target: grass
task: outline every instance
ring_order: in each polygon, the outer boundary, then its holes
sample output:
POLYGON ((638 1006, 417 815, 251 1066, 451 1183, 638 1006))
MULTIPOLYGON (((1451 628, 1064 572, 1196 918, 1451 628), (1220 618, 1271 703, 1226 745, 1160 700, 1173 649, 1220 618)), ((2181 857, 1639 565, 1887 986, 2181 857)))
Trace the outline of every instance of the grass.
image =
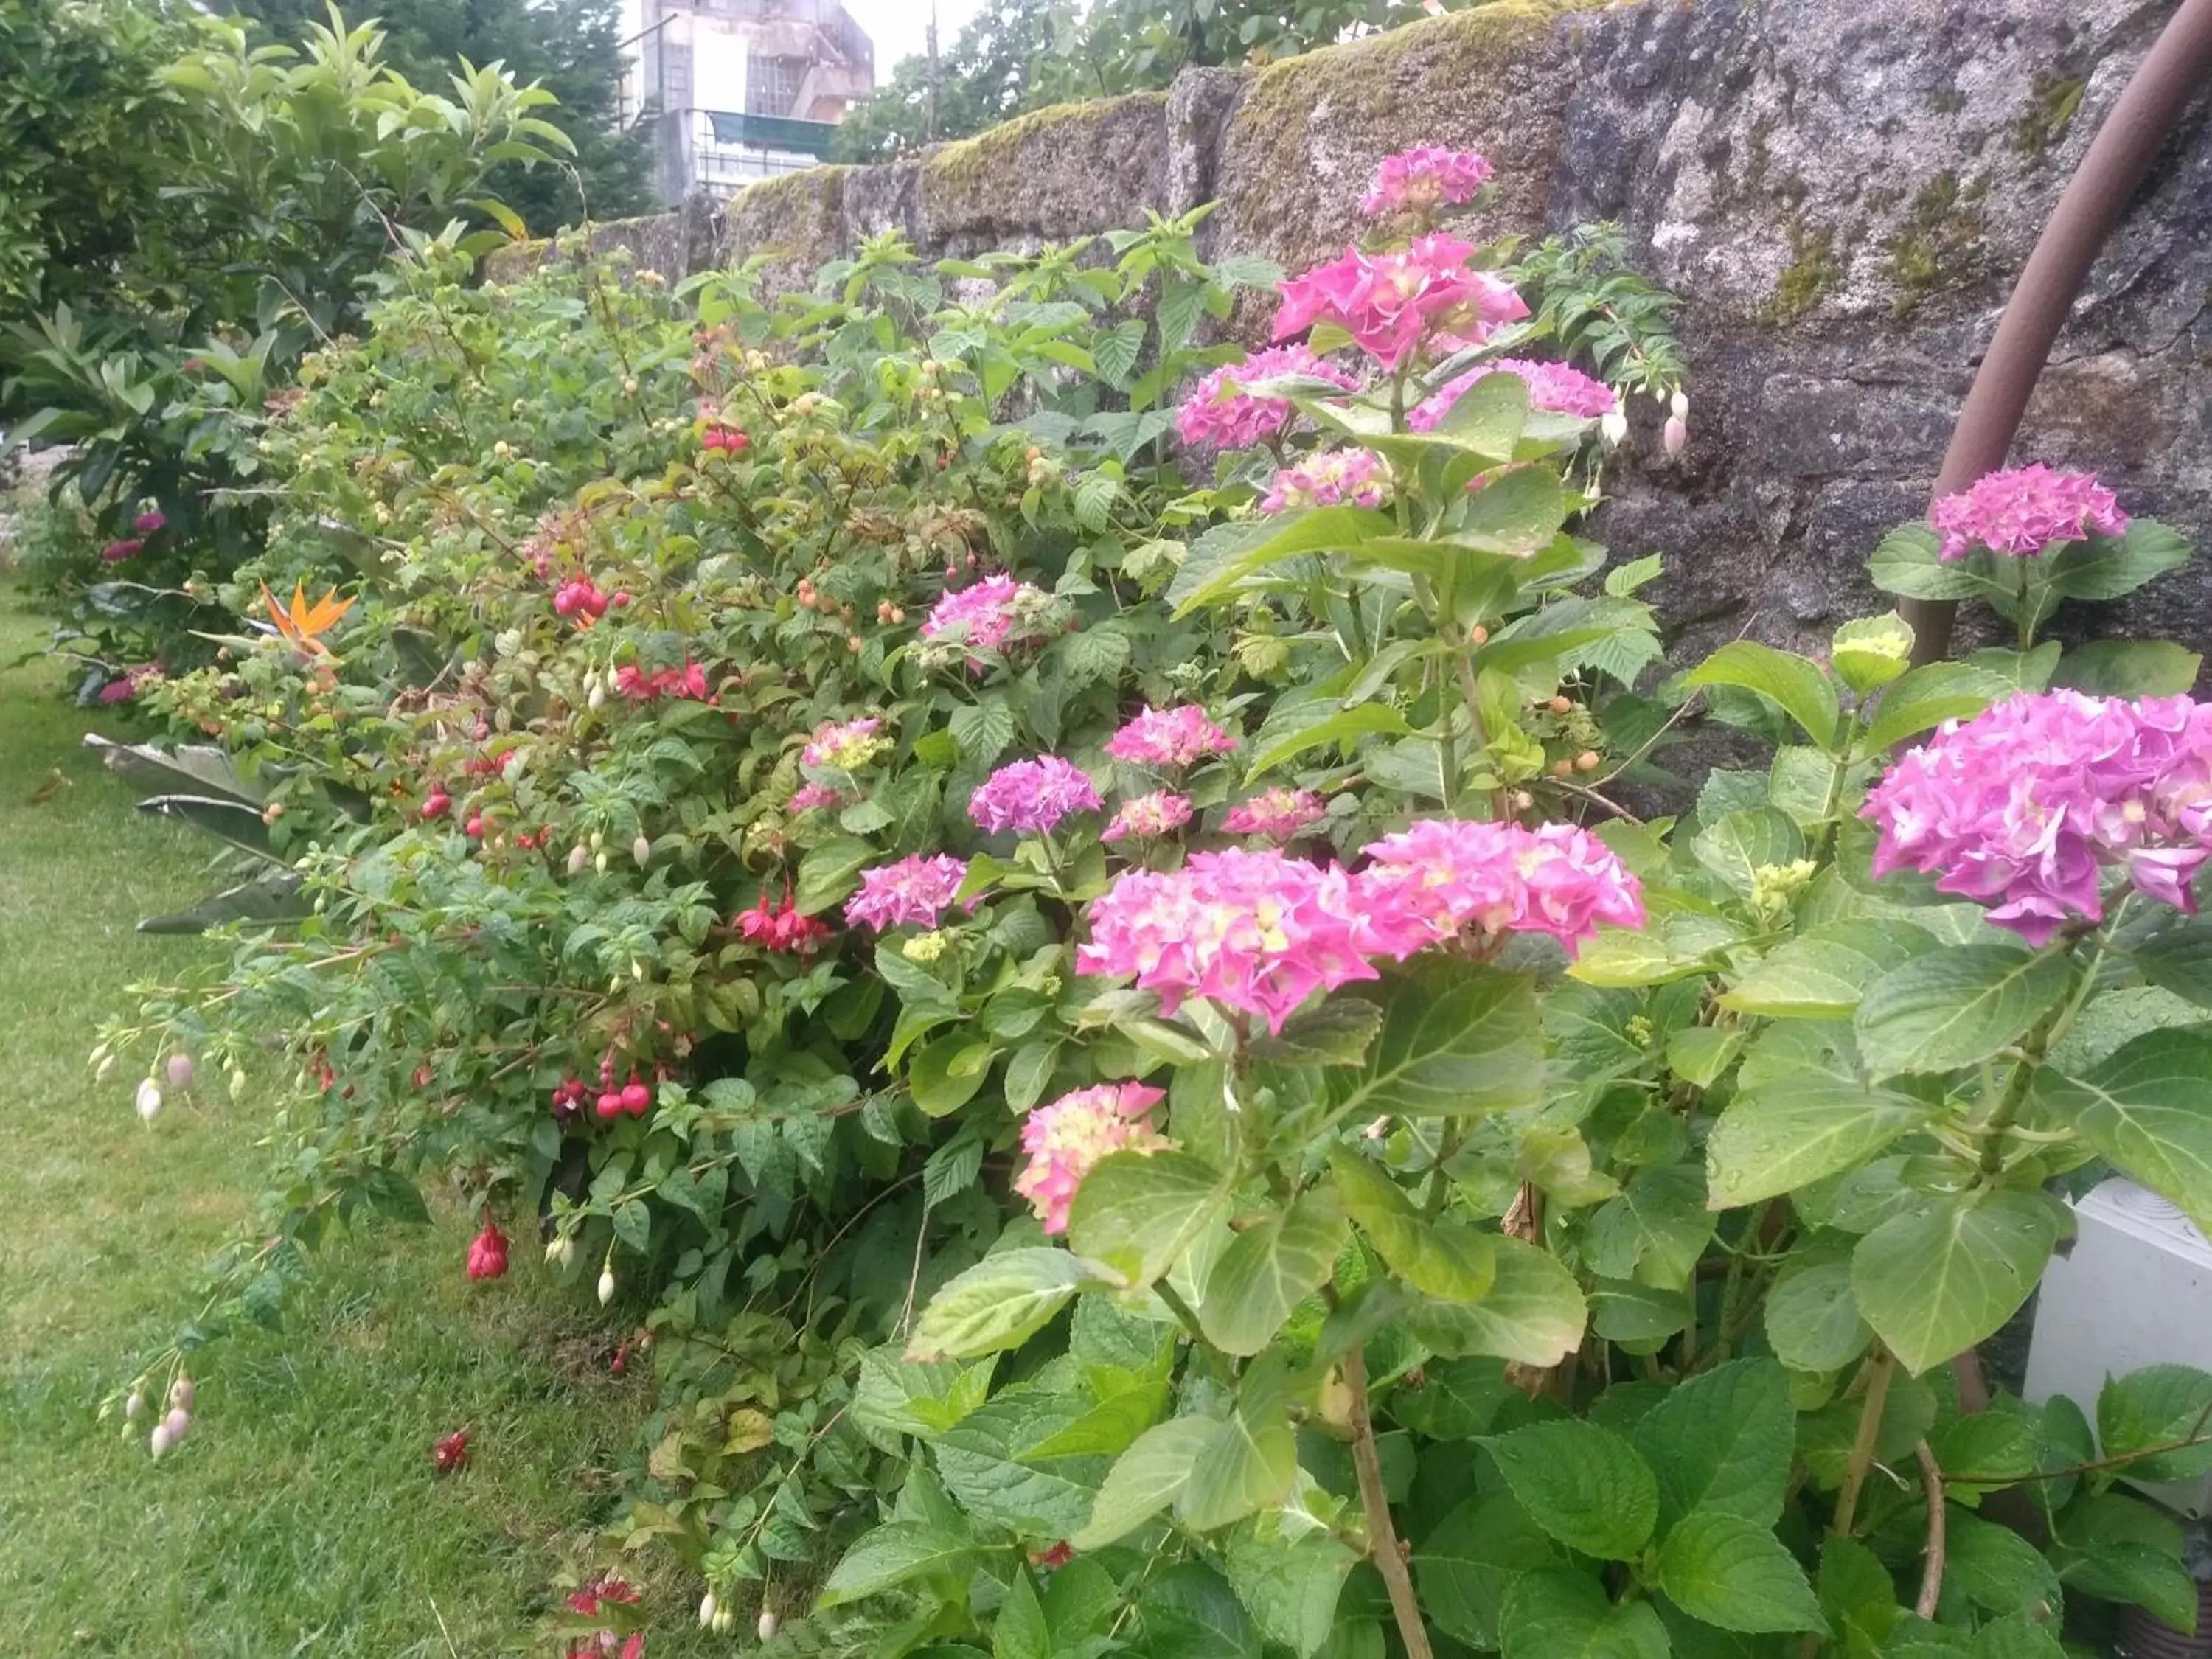
MULTIPOLYGON (((78 745, 87 719, 57 696, 61 672, 46 661, 0 670, 0 1032, 8 1080, 0 1105, 0 1571, 10 1652, 157 1659, 463 1659, 525 1650, 564 1556, 584 1565, 590 1528, 613 1510, 610 1464, 624 1454, 648 1405, 649 1379, 607 1374, 613 1332, 581 1328, 590 1311, 548 1281, 526 1237, 506 1279, 471 1286, 462 1273, 468 1223, 447 1205, 427 1230, 380 1224, 329 1244, 278 1333, 249 1332, 205 1353, 191 1436, 160 1465, 97 1406, 193 1309, 205 1259, 250 1222, 273 1153, 261 1138, 270 1102, 204 1088, 143 1127, 131 1108, 136 1073, 94 1083, 86 1060, 98 1018, 127 1006, 130 982, 173 977, 215 947, 136 935, 133 919, 200 894, 205 842, 131 811, 131 794, 78 745), (471 1467, 440 1479, 428 1456, 434 1441, 465 1425, 473 1436, 471 1467)), ((37 647, 40 630, 15 590, 0 579, 0 665, 37 647)), ((672 1618, 655 1620, 654 1659, 672 1659, 690 1645, 672 1618)), ((665 1589, 671 1616, 684 1589, 665 1589)))

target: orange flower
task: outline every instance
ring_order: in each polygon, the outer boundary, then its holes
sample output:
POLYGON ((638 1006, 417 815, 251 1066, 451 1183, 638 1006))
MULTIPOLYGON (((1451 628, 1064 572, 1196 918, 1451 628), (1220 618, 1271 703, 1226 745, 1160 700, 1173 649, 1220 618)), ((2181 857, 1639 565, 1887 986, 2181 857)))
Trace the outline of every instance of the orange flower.
POLYGON ((319 654, 335 659, 335 654, 320 637, 343 618, 355 600, 338 600, 333 588, 311 605, 306 599, 303 586, 297 584, 289 609, 274 599, 264 583, 262 593, 271 623, 278 635, 302 653, 319 654))

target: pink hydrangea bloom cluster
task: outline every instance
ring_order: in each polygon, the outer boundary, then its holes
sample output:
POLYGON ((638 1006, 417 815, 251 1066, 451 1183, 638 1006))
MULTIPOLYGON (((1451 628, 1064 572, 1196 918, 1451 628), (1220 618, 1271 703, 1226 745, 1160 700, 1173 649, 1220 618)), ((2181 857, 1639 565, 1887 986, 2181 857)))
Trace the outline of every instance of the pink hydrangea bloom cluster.
POLYGON ((1078 971, 1104 975, 1134 975, 1138 986, 1157 992, 1170 1015, 1191 994, 1261 1018, 1278 1034, 1291 1014, 1316 992, 1378 975, 1367 958, 1383 952, 1389 941, 1378 934, 1350 877, 1338 866, 1317 866, 1273 851, 1229 850, 1194 854, 1179 871, 1126 872, 1090 907, 1090 941, 1078 951, 1078 971))
POLYGON ((1240 363, 1219 367, 1201 378, 1176 413, 1176 428, 1182 443, 1194 447, 1224 449, 1247 448, 1283 430, 1296 412, 1289 399, 1255 396, 1244 389, 1256 383, 1293 375, 1326 380, 1346 392, 1357 389, 1358 380, 1350 373, 1324 362, 1302 343, 1261 350, 1240 363))
POLYGON ((1976 547, 2015 557, 2036 556, 2055 544, 2080 540, 2092 535, 2115 537, 2124 533, 2130 521, 2112 494, 2089 474, 2054 471, 2039 464, 1988 474, 1966 489, 1938 499, 1930 510, 1930 524, 1940 534, 1939 558, 1946 562, 1961 561, 1976 547))
POLYGON ((1425 144, 1387 156, 1380 165, 1373 184, 1361 202, 1361 211, 1370 217, 1383 217, 1405 213, 1427 214, 1441 205, 1462 205, 1470 201, 1495 174, 1492 162, 1477 152, 1425 144))
POLYGON ((1645 920, 1639 883, 1601 840, 1577 826, 1553 823, 1533 829, 1513 823, 1454 820, 1423 821, 1366 847, 1367 864, 1354 878, 1389 943, 1388 953, 1399 957, 1455 938, 1468 927, 1487 933, 1535 932, 1551 934, 1571 950, 1595 933, 1599 922, 1633 928, 1645 920))
POLYGON ((875 757, 888 746, 888 740, 873 736, 882 725, 879 718, 863 718, 841 723, 828 723, 817 729, 802 751, 801 763, 807 767, 852 771, 875 757))
POLYGON ((1500 325, 1528 316, 1527 305, 1510 283, 1466 266, 1473 246, 1444 234, 1416 237, 1407 248, 1374 255, 1350 248, 1343 257, 1280 284, 1282 301, 1272 331, 1275 340, 1287 339, 1321 322, 1340 326, 1384 368, 1395 370, 1409 359, 1426 337, 1480 344, 1500 325))
POLYGON ((800 812, 818 809, 838 806, 843 803, 844 798, 839 791, 828 786, 809 782, 794 792, 790 802, 791 811, 800 812))
POLYGON ((1966 723, 1950 722, 1898 762, 1869 793, 1862 811, 1880 830, 1872 868, 1880 876, 1903 867, 1940 875, 1937 888, 1988 906, 1988 919, 2040 947, 2068 919, 2102 920, 2102 878, 2120 870, 2139 891, 2188 913, 2196 909, 2191 883, 2212 851, 2212 707, 2180 696, 2127 701, 2063 690, 2016 695, 1966 723))
POLYGON ((1149 1113, 1165 1097, 1163 1091, 1135 1082, 1103 1084, 1069 1093, 1030 1111, 1023 1125, 1022 1143, 1030 1160, 1011 1185, 1030 1202, 1048 1235, 1066 1232, 1074 1194, 1091 1170, 1107 1155, 1121 1151, 1152 1152, 1172 1145, 1153 1129, 1149 1113))
POLYGON ((844 912, 850 925, 872 927, 879 933, 902 923, 933 928, 945 911, 952 905, 967 874, 966 862, 951 855, 913 855, 861 872, 861 889, 848 901, 844 912))
POLYGON ((1325 806, 1318 796, 1311 792, 1278 786, 1250 798, 1229 811, 1223 827, 1231 834, 1262 836, 1279 842, 1287 842, 1306 826, 1325 816, 1325 806))
POLYGON ((1075 812, 1098 810, 1103 804, 1091 780, 1076 765, 1058 756, 1045 756, 1034 760, 1012 763, 997 769, 970 796, 969 816, 986 832, 1048 833, 1065 817, 1075 812))
POLYGON ((1293 465, 1278 470, 1260 507, 1263 513, 1274 514, 1296 509, 1346 504, 1370 507, 1381 505, 1388 494, 1388 479, 1376 456, 1364 450, 1316 451, 1293 465))
POLYGON ((1619 410, 1619 398, 1611 387, 1563 362, 1506 358, 1479 365, 1457 376, 1407 412, 1407 425, 1416 432, 1433 431, 1470 386, 1492 373, 1503 371, 1517 376, 1528 385, 1531 408, 1587 419, 1601 417, 1619 410))
POLYGON ((1143 711, 1120 727, 1104 745, 1105 752, 1116 759, 1137 764, 1165 767, 1187 767, 1208 755, 1231 752, 1237 747, 1237 740, 1212 721, 1200 706, 1182 705, 1162 711, 1147 705, 1143 711))
POLYGON ((945 635, 945 644, 970 647, 968 661, 981 666, 975 652, 1000 653, 1048 637, 1052 598, 1034 586, 1004 574, 994 574, 960 589, 944 592, 918 629, 921 640, 933 642, 945 635))
POLYGON ((1130 799, 1121 805, 1101 837, 1109 843, 1127 838, 1155 839, 1188 824, 1194 814, 1193 803, 1185 796, 1166 792, 1154 792, 1130 799))

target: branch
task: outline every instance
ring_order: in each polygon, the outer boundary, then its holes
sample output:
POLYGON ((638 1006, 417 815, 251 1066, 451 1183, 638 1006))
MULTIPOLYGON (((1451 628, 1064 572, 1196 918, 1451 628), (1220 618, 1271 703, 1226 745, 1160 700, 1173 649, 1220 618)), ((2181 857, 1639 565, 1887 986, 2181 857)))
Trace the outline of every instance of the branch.
POLYGON ((1887 1396, 1894 1369, 1894 1360, 1886 1349, 1879 1350, 1870 1363, 1868 1383, 1856 1432, 1832 1527, 1838 1536, 1850 1536, 1860 1493, 1874 1460, 1887 1396))
POLYGON ((1934 1620, 1940 1596, 1946 1560, 1946 1507, 1942 1472, 1924 1438, 1915 1444, 1915 1455, 1920 1468, 1927 1510, 1927 1527, 1924 1565, 1916 1611, 1923 1620, 1934 1620))
POLYGON ((1342 1367, 1349 1395, 1353 1455, 1360 1494, 1368 1522, 1371 1556, 1385 1583, 1407 1659, 1434 1659, 1401 1544, 1392 1522, 1370 1415, 1363 1346, 1354 1345, 1346 1356, 1342 1367))
POLYGON ((2212 1401, 2208 1401, 2186 1437, 2121 1455, 2066 1465, 2049 1469, 2006 1474, 1952 1474, 1943 1477, 1953 1485, 1972 1485, 1999 1487, 2122 1468, 2151 1458, 2194 1449, 2212 1442, 2212 1435, 2204 1431, 2212 1421, 2212 1401))

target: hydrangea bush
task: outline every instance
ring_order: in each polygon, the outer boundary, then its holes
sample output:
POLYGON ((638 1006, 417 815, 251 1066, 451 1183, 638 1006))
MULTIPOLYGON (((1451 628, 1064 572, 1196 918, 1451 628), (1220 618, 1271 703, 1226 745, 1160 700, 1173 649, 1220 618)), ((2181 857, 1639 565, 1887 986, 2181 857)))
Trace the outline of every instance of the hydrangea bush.
MULTIPOLYGON (((2059 648, 2033 635, 2060 599, 2108 598, 2172 565, 2172 538, 2090 488, 1999 484, 1883 544, 1876 578, 1905 592, 1962 581, 2023 625, 2018 648, 1917 669, 1894 616, 1846 624, 1824 663, 1741 641, 1670 677, 1638 589, 1657 574, 1577 533, 1636 397, 1662 399, 1663 452, 1688 417, 1661 309, 1562 286, 1591 247, 1478 251, 1482 157, 1424 149, 1386 162, 1370 197, 1375 239, 1280 286, 1275 347, 1248 357, 1197 332, 1278 272, 1197 261, 1185 220, 1074 249, 922 269, 893 240, 769 303, 744 270, 566 314, 622 356, 635 416, 565 459, 557 403, 483 457, 428 399, 364 428, 357 389, 450 345, 394 326, 330 359, 269 435, 277 465, 343 488, 294 505, 257 580, 357 580, 362 599, 315 651, 239 637, 231 663, 149 694, 274 776, 265 829, 301 865, 315 913, 286 936, 245 939, 224 987, 156 998, 103 1047, 231 1069, 268 1036, 298 1064, 296 1178, 234 1278, 228 1312, 266 1309, 317 1233, 361 1208, 413 1209, 420 1175, 449 1173, 483 1220, 463 1270, 494 1293, 520 1239, 640 1325, 661 1393, 629 1504, 550 1636, 584 1652, 645 1635, 655 1578, 720 1628, 741 1609, 773 1652, 1006 1656, 2043 1654, 2098 1599, 2194 1617, 2174 1525, 2115 1483, 2212 1468, 2212 1376, 2154 1366, 2083 1402, 1973 1399, 1949 1365, 2017 1312, 2063 1232, 2063 1184, 2117 1168, 2212 1222, 2212 933, 2191 914, 2212 788, 2200 715, 2172 647, 2059 648), (1771 765, 1674 780, 1661 763, 1693 720, 1730 721, 1773 742, 1771 765)), ((469 301, 489 340, 611 281, 586 267, 469 301)))

